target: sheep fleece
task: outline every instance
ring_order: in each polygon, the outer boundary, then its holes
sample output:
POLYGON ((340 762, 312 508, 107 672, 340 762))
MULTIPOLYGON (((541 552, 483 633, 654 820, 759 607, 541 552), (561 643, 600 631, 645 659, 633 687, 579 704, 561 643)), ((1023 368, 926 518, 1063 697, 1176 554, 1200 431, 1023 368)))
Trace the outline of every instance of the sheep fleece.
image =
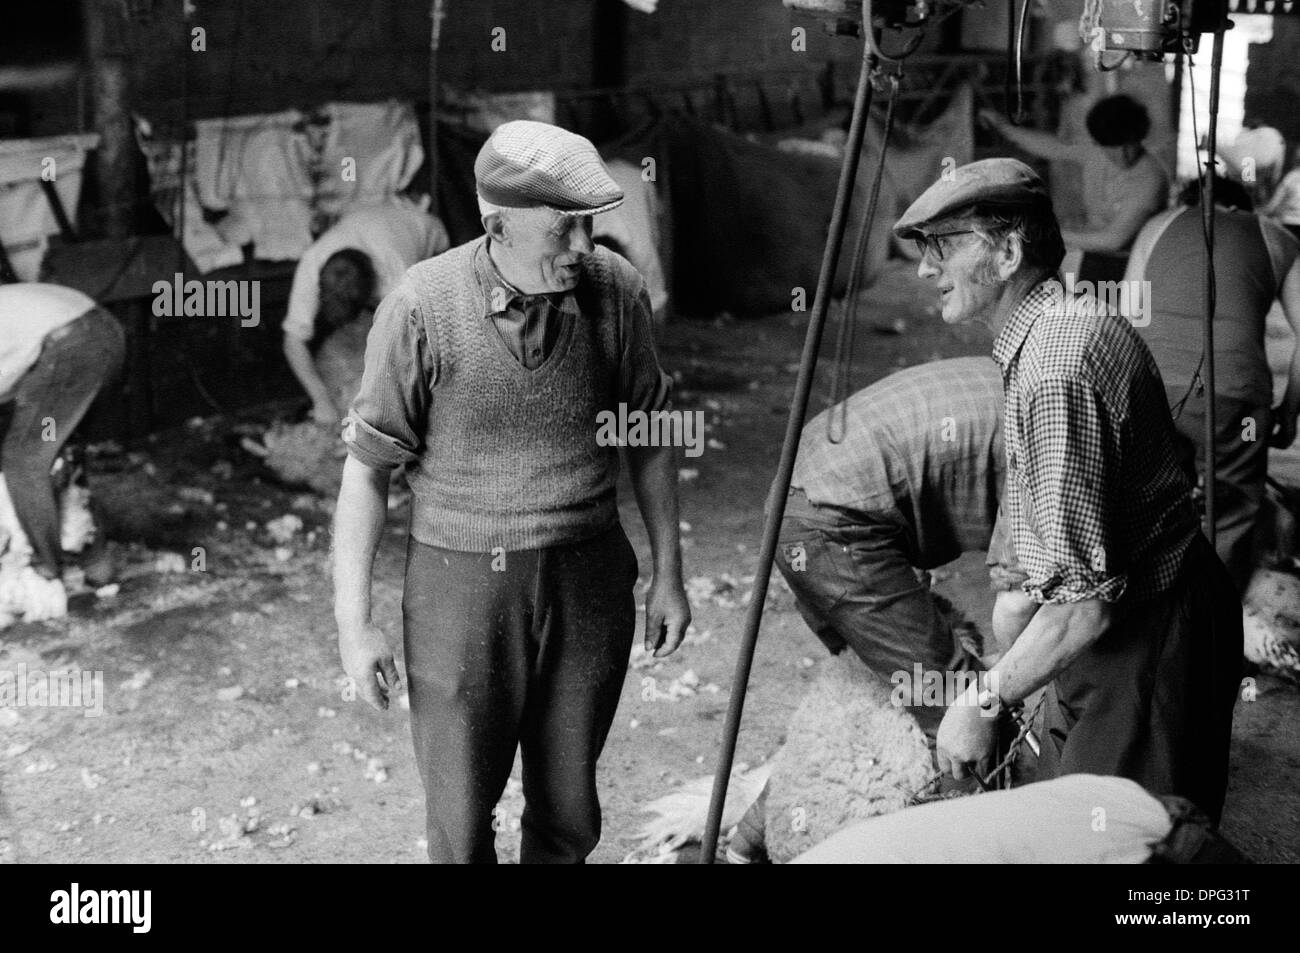
POLYGON ((923 732, 906 710, 891 704, 891 686, 870 672, 851 651, 827 659, 789 724, 785 746, 775 755, 766 806, 766 845, 773 863, 786 863, 851 822, 900 810, 905 807, 911 794, 922 788, 935 772, 933 758, 923 732))

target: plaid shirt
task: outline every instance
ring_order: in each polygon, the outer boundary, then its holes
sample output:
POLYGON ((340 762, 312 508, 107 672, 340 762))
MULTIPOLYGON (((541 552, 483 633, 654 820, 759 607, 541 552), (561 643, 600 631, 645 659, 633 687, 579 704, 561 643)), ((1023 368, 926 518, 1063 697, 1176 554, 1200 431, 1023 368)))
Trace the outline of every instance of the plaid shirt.
POLYGON ((1002 383, 998 369, 985 355, 936 361, 898 371, 853 394, 845 403, 822 412, 804 427, 791 485, 803 489, 810 503, 866 514, 897 510, 910 525, 920 568, 934 568, 957 558, 964 552, 988 548, 1002 483, 1004 454, 1001 436, 1002 383), (828 416, 839 431, 841 409, 846 411, 842 440, 831 444, 826 433, 828 416))
POLYGON ((1091 297, 1068 300, 1058 280, 1039 283, 1014 310, 996 338, 992 355, 1002 369, 1005 389, 1004 434, 1007 456, 1007 478, 1003 507, 1011 524, 1017 556, 1028 577, 1023 589, 1039 603, 1064 603, 1096 598, 1108 602, 1146 599, 1165 591, 1176 579, 1184 553, 1199 528, 1188 482, 1175 462, 1172 424, 1161 379, 1149 351, 1127 321, 1103 311, 1091 297))

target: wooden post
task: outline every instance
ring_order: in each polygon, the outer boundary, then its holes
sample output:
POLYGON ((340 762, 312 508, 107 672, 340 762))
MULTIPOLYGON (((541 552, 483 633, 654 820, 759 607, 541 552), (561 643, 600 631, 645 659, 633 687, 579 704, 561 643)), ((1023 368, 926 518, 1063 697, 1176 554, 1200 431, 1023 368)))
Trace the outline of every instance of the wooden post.
POLYGON ((439 210, 438 183, 439 171, 437 126, 439 91, 438 62, 442 21, 446 14, 445 8, 446 0, 431 0, 430 16, 431 20, 430 46, 428 66, 429 126, 426 158, 430 179, 430 213, 437 215, 439 210))
MULTIPOLYGON (((92 127, 100 136, 100 145, 88 164, 94 171, 98 198, 98 229, 108 238, 128 238, 135 232, 135 147, 131 126, 127 31, 123 5, 115 0, 81 0, 92 127)), ((130 301, 115 309, 127 328, 126 366, 123 382, 127 419, 126 436, 135 437, 147 432, 152 422, 149 348, 151 312, 146 301, 130 301)))
POLYGON ((90 76, 91 115, 92 128, 100 135, 100 144, 93 158, 99 203, 97 210, 101 226, 107 237, 127 237, 134 233, 135 183, 135 150, 130 117, 126 32, 128 27, 122 14, 122 5, 111 0, 82 0, 83 21, 85 26, 86 57, 90 76))

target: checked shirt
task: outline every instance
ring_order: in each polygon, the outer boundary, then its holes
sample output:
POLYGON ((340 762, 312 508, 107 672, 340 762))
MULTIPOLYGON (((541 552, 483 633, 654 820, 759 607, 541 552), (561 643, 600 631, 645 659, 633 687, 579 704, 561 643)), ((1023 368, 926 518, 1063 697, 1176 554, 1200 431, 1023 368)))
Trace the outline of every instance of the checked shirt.
POLYGON ((1188 482, 1175 462, 1172 422, 1159 372, 1148 350, 1127 321, 1105 312, 1092 297, 1068 297, 1057 279, 1037 284, 1013 311, 996 338, 992 355, 1002 370, 1005 393, 1004 419, 1007 471, 1003 508, 1011 526, 1018 558, 1028 577, 1023 589, 1039 603, 1064 603, 1096 598, 1108 602, 1146 600, 1168 589, 1176 578, 1184 554, 1199 526, 1188 482))

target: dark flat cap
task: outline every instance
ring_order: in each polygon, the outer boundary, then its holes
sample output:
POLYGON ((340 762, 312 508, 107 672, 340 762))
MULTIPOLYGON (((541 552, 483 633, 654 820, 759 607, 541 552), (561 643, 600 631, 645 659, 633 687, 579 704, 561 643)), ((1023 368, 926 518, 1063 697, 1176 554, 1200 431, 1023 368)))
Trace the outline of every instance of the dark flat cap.
POLYGON ((930 224, 952 216, 958 212, 973 205, 1013 207, 1031 207, 1051 203, 1047 190, 1041 178, 1025 163, 1010 158, 990 158, 960 166, 933 184, 907 209, 894 226, 894 232, 902 238, 914 237, 930 224))
POLYGON ((506 208, 548 207, 567 215, 589 215, 610 210, 623 202, 625 195, 609 174, 595 147, 585 138, 560 127, 535 121, 519 120, 504 123, 496 128, 479 152, 475 164, 476 187, 480 196, 489 203, 506 208))

